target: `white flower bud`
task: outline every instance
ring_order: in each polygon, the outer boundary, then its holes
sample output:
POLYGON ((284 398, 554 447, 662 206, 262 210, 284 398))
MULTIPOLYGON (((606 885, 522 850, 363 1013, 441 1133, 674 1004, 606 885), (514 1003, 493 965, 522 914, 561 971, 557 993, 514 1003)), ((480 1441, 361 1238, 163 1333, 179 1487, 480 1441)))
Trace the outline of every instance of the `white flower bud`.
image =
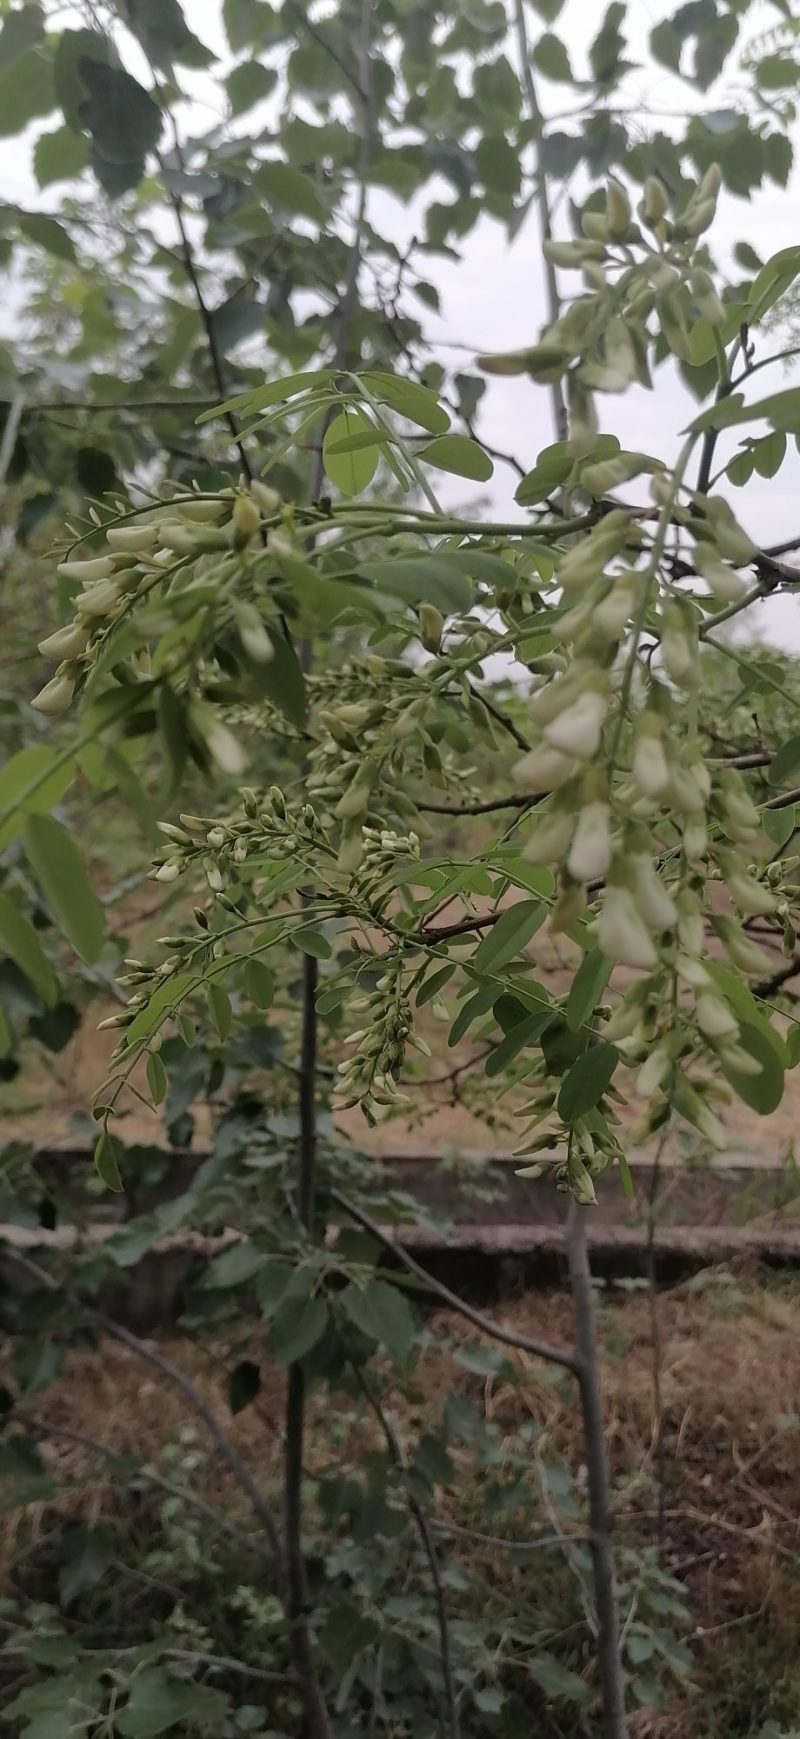
POLYGON ((675 926, 678 915, 674 901, 663 885, 651 860, 646 855, 634 855, 629 861, 633 876, 633 897, 638 911, 648 928, 658 933, 675 926))
POLYGON ((695 990, 705 989, 711 982, 708 972, 696 956, 678 952, 676 959, 676 971, 679 978, 695 990))
POLYGON ((225 877, 222 871, 218 865, 214 863, 208 863, 205 867, 206 880, 210 888, 216 892, 222 892, 225 886, 225 877))
POLYGON ((230 510, 231 501, 218 498, 205 500, 191 496, 175 498, 170 504, 170 509, 179 512, 183 519, 193 523, 206 524, 218 524, 230 510))
POLYGON ((107 578, 113 571, 113 562, 108 556, 95 558, 67 560, 58 564, 57 571, 63 578, 79 580, 83 584, 87 584, 107 578))
POLYGON ((194 553, 197 548, 195 536, 188 526, 177 520, 169 520, 160 523, 158 527, 159 544, 167 550, 175 554, 187 554, 194 553))
POLYGON ((244 650, 254 662, 262 664, 268 663, 274 655, 274 647, 266 628, 257 610, 249 604, 242 604, 237 607, 236 615, 238 632, 244 650))
POLYGON ((145 523, 140 525, 113 527, 109 528, 105 536, 110 548, 115 551, 131 552, 145 551, 154 547, 158 540, 158 525, 145 523))
POLYGON ((590 760, 596 755, 600 745, 607 706, 607 698, 593 690, 583 694, 554 720, 545 726, 543 734, 551 746, 566 755, 574 756, 581 760, 590 760))
POLYGON ((161 865, 156 872, 155 877, 158 882, 168 884, 177 880, 181 872, 181 866, 177 861, 171 860, 161 865))
POLYGON ((573 829, 574 819, 571 814, 556 811, 542 819, 523 847, 522 856, 528 862, 548 865, 560 862, 569 847, 573 829))
POLYGON ((664 604, 662 614, 661 653, 665 667, 673 681, 681 688, 694 688, 698 680, 698 661, 697 632, 692 619, 677 598, 670 598, 664 604))
POLYGON ((543 743, 529 750, 514 766, 513 775, 517 782, 536 794, 555 790, 572 778, 577 769, 578 762, 543 743))
POLYGON ((730 566, 721 559, 719 552, 715 545, 701 542, 695 546, 694 559, 698 571, 706 581, 713 595, 719 602, 726 604, 739 601, 746 589, 745 584, 730 566))
POLYGON ((89 617, 104 617, 112 613, 118 604, 122 594, 119 582, 111 580, 101 580, 86 591, 80 593, 74 600, 75 608, 83 615, 89 617))
POLYGON ((698 1025, 702 1033, 710 1039, 739 1037, 739 1026, 726 1002, 712 991, 705 991, 698 998, 696 1006, 696 1016, 698 1025))
POLYGON ((720 1059, 727 1068, 744 1076, 754 1077, 760 1074, 762 1066, 760 1062, 740 1045, 736 1044, 727 1044, 720 1047, 718 1052, 720 1059))
POLYGON ((719 858, 720 868, 732 900, 737 910, 746 916, 767 915, 775 911, 777 902, 775 896, 769 889, 746 874, 743 868, 728 854, 720 853, 719 858))
POLYGON ((43 656, 57 661, 77 657, 86 649, 90 632, 88 626, 77 621, 57 630, 39 643, 38 650, 43 656))
POLYGON ((250 492, 262 511, 267 514, 275 514, 281 506, 281 497, 278 491, 257 478, 250 483, 250 492))
POLYGON ((598 946, 608 958, 633 967, 647 970, 656 965, 658 956, 650 935, 644 924, 629 890, 618 885, 606 888, 596 930, 598 946))
POLYGON ((682 837, 684 851, 689 862, 696 865, 704 856, 707 848, 707 829, 704 815, 699 811, 697 814, 689 815, 684 823, 682 837))
POLYGON ((581 811, 567 861, 567 867, 570 874, 577 882, 589 882, 605 876, 610 864, 612 853, 611 830, 611 812, 608 804, 600 801, 594 801, 587 804, 581 811))
POLYGON ((218 719, 213 719, 205 730, 204 735, 210 754, 222 771, 232 776, 238 776, 244 772, 247 758, 241 745, 228 726, 218 719))
POLYGON ((636 1091, 641 1098, 649 1098, 660 1088, 670 1069, 672 1060, 667 1046, 659 1045, 652 1051, 639 1071, 636 1082, 636 1091))
POLYGON ((715 915, 712 920, 713 926, 722 941, 731 960, 742 971, 748 974, 768 974, 772 969, 772 959, 747 933, 743 931, 735 920, 725 915, 715 915))
POLYGON ((653 798, 661 798, 669 787, 670 771, 662 744, 660 726, 652 713, 644 713, 635 726, 636 731, 632 772, 632 778, 637 789, 642 795, 653 798))
POLYGON ((705 935, 703 910, 689 892, 680 895, 677 931, 680 946, 687 954, 700 957, 704 950, 705 935))
POLYGON ((48 716, 60 714, 68 709, 73 699, 75 686, 74 681, 64 673, 51 679, 31 701, 31 705, 38 711, 48 716))
POLYGON ((595 606, 592 617, 592 626, 614 639, 622 634, 636 607, 641 592, 641 576, 632 570, 615 577, 606 596, 595 606))

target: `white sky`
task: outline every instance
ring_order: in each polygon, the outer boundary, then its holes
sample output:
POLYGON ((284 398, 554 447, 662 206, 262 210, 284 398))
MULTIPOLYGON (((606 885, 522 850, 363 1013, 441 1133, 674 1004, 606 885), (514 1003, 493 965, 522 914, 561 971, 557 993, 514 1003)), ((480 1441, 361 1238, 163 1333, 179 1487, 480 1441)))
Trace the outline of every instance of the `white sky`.
MULTIPOLYGON (((510 246, 500 225, 486 217, 460 245, 460 263, 424 256, 421 272, 436 283, 442 300, 439 317, 413 306, 443 364, 471 369, 473 352, 510 349, 534 341, 546 316, 535 222, 529 221, 510 246), (463 357, 451 346, 465 345, 463 357)), ((620 398, 606 395, 598 402, 604 428, 617 433, 624 446, 670 457, 696 408, 674 369, 661 368, 654 393, 635 389, 620 398)), ((748 202, 723 195, 713 236, 714 250, 724 271, 737 240, 746 238, 763 257, 800 239, 800 163, 787 190, 767 182, 748 202)), ((513 452, 531 466, 540 448, 552 440, 547 391, 521 378, 490 380, 479 413, 480 429, 488 443, 513 452)), ((767 544, 800 533, 800 460, 790 439, 784 468, 769 484, 755 476, 744 490, 731 490, 731 501, 756 540, 767 544)), ((644 128, 671 130, 662 112, 684 113, 688 88, 652 63, 646 72, 629 74, 629 93, 645 108, 644 128)), ((57 204, 59 187, 42 200, 32 175, 28 141, 0 142, 0 192, 4 198, 29 206, 57 204)), ((791 599, 780 599, 762 607, 758 630, 780 645, 800 650, 800 606, 791 599)), ((376 224, 402 245, 418 227, 418 210, 378 190, 370 198, 376 224)), ((675 10, 675 0, 633 0, 627 25, 630 59, 645 58, 646 37, 653 25, 675 10)), ((555 27, 567 43, 574 67, 580 71, 587 34, 587 6, 599 20, 602 9, 591 0, 568 0, 555 27)), ((220 0, 183 0, 187 21, 200 38, 227 59, 220 0)), ((223 112, 212 76, 195 74, 181 77, 194 96, 186 129, 201 131, 223 112)), ((518 477, 500 463, 484 496, 493 514, 520 516, 512 498, 518 477)), ((747 16, 744 42, 779 23, 779 14, 766 0, 756 0, 747 16)), ((690 101, 697 110, 736 106, 736 80, 722 80, 711 91, 690 101)), ((562 112, 569 105, 569 86, 540 83, 545 112, 562 112)), ((470 487, 443 476, 438 490, 448 503, 463 502, 470 487)), ((786 379, 782 365, 759 376, 759 393, 779 389, 786 379)), ((246 117, 248 130, 257 131, 259 110, 246 117)), ((795 145, 800 159, 800 125, 795 130, 795 145)), ((439 196, 430 183, 425 199, 439 196)), ((736 450, 732 430, 728 450, 736 450)), ((507 51, 514 58, 513 37, 507 51)))

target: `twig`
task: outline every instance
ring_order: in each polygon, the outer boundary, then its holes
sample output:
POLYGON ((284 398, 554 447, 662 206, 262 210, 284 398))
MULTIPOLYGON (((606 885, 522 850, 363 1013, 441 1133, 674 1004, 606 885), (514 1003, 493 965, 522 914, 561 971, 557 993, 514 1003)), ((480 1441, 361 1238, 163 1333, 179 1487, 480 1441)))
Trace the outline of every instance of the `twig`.
POLYGON ((465 1318, 483 1333, 499 1342, 559 1366, 577 1376, 578 1370, 578 1359, 575 1352, 565 1348, 557 1348, 538 1341, 496 1322, 461 1299, 442 1282, 436 1279, 419 1263, 363 1209, 334 1187, 330 1194, 347 1215, 363 1227, 410 1272, 423 1282, 426 1289, 437 1297, 451 1310, 465 1318))
MULTIPOLYGON (((546 176, 542 168, 541 153, 543 134, 543 121, 532 70, 523 0, 514 0, 515 21, 522 82, 527 101, 532 129, 535 155, 535 194, 539 220, 540 238, 543 243, 552 238, 552 222, 546 176)), ((560 379, 549 383, 555 436, 558 441, 566 440, 569 432, 567 410, 560 379)), ((545 256, 544 268, 549 320, 552 324, 560 314, 561 302, 555 268, 545 256)))
POLYGON ((598 1367, 594 1303, 586 1241, 585 1210, 572 1201, 568 1217, 566 1239, 569 1274, 574 1307, 578 1359, 577 1372, 586 1451, 591 1549, 598 1623, 598 1656, 605 1739, 627 1739, 624 1681, 620 1653, 619 1617, 612 1542, 612 1518, 609 1493, 610 1485, 598 1367))
POLYGON ((415 801, 416 808, 423 812, 455 817, 481 815, 509 808, 523 809, 537 805, 543 800, 541 794, 521 794, 510 793, 502 797, 478 800, 460 805, 449 805, 425 800, 415 801))
POLYGON ((800 971, 800 951, 795 951, 791 957, 769 977, 759 982, 753 986, 753 994, 758 997, 767 998, 772 995, 800 971))

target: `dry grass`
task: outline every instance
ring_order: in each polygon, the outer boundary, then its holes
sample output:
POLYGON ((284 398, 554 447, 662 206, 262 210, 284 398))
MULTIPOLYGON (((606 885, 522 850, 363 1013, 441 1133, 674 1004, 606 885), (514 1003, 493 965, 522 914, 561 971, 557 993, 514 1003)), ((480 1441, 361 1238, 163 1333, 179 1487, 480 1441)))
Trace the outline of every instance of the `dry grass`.
MULTIPOLYGON (((797 1637, 800 1620, 800 1421, 795 1416, 800 1390, 800 1344, 797 1333, 798 1281, 742 1271, 688 1283, 658 1298, 663 1409, 664 1563, 689 1589, 694 1670, 691 1685, 675 1685, 663 1713, 637 1713, 631 1739, 747 1739, 772 1715, 790 1725, 800 1709, 797 1637)), ((420 1358, 414 1401, 391 1396, 393 1418, 408 1441, 439 1421, 447 1397, 460 1392, 496 1429, 509 1461, 520 1448, 522 1427, 535 1426, 535 1447, 530 1454, 530 1510, 486 1524, 485 1477, 477 1479, 470 1452, 454 1447, 459 1476, 452 1492, 438 1496, 439 1520, 511 1538, 551 1527, 552 1515, 537 1505, 537 1463, 570 1465, 581 1490, 581 1446, 571 1386, 519 1352, 507 1355, 518 1380, 469 1373, 440 1342, 473 1340, 467 1325, 452 1317, 430 1319, 431 1343, 420 1358)), ((647 1296, 615 1290, 600 1295, 604 1390, 620 1544, 638 1549, 655 1540, 657 1501, 650 1302, 647 1296)), ((163 1443, 177 1441, 191 1418, 181 1396, 114 1343, 103 1343, 96 1352, 73 1353, 59 1379, 30 1405, 37 1417, 157 1462, 163 1443)), ((54 1436, 45 1442, 44 1458, 72 1490, 56 1502, 3 1516, 1 1545, 6 1589, 19 1583, 21 1569, 58 1524, 119 1513, 114 1481, 89 1449, 54 1436)), ((266 1490, 279 1490, 282 1378, 266 1367, 258 1402, 232 1420, 227 1411, 223 1358, 175 1336, 161 1346, 194 1377, 266 1490)), ((510 1560, 497 1546, 455 1536, 451 1555, 468 1564, 495 1601, 509 1601, 533 1614, 544 1593, 540 1561, 510 1560)), ((313 1473, 343 1467, 364 1443, 364 1431, 320 1404, 311 1407, 308 1469, 313 1473)), ((570 1337, 570 1306, 563 1294, 541 1293, 503 1304, 496 1314, 530 1334, 557 1341, 570 1337)), ((214 1456, 203 1469, 203 1495, 248 1527, 245 1502, 214 1456)), ((568 1624, 574 1597, 562 1576, 559 1584, 568 1624)), ((259 1343, 238 1350, 259 1359, 259 1343)))

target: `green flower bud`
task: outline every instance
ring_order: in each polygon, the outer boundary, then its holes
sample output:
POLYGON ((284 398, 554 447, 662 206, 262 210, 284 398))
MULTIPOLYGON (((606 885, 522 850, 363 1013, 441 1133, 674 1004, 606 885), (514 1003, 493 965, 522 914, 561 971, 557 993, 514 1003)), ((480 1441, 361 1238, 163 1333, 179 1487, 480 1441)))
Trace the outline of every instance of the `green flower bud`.
POLYGON ((608 183, 606 193, 606 219, 608 234, 612 240, 621 240, 626 236, 632 220, 630 201, 624 187, 612 177, 608 183))
POLYGON ((435 606, 428 603, 422 603, 419 608, 420 635, 424 648, 435 655, 439 652, 444 625, 444 619, 441 613, 435 606))
POLYGON ((665 216, 669 208, 669 200, 667 191, 662 181, 658 177, 651 175, 645 179, 643 197, 640 208, 642 219, 651 227, 657 226, 665 216))
POLYGON ((259 510, 251 496, 240 493, 235 497, 232 520, 232 542, 235 549, 243 549, 257 533, 261 523, 259 510))

